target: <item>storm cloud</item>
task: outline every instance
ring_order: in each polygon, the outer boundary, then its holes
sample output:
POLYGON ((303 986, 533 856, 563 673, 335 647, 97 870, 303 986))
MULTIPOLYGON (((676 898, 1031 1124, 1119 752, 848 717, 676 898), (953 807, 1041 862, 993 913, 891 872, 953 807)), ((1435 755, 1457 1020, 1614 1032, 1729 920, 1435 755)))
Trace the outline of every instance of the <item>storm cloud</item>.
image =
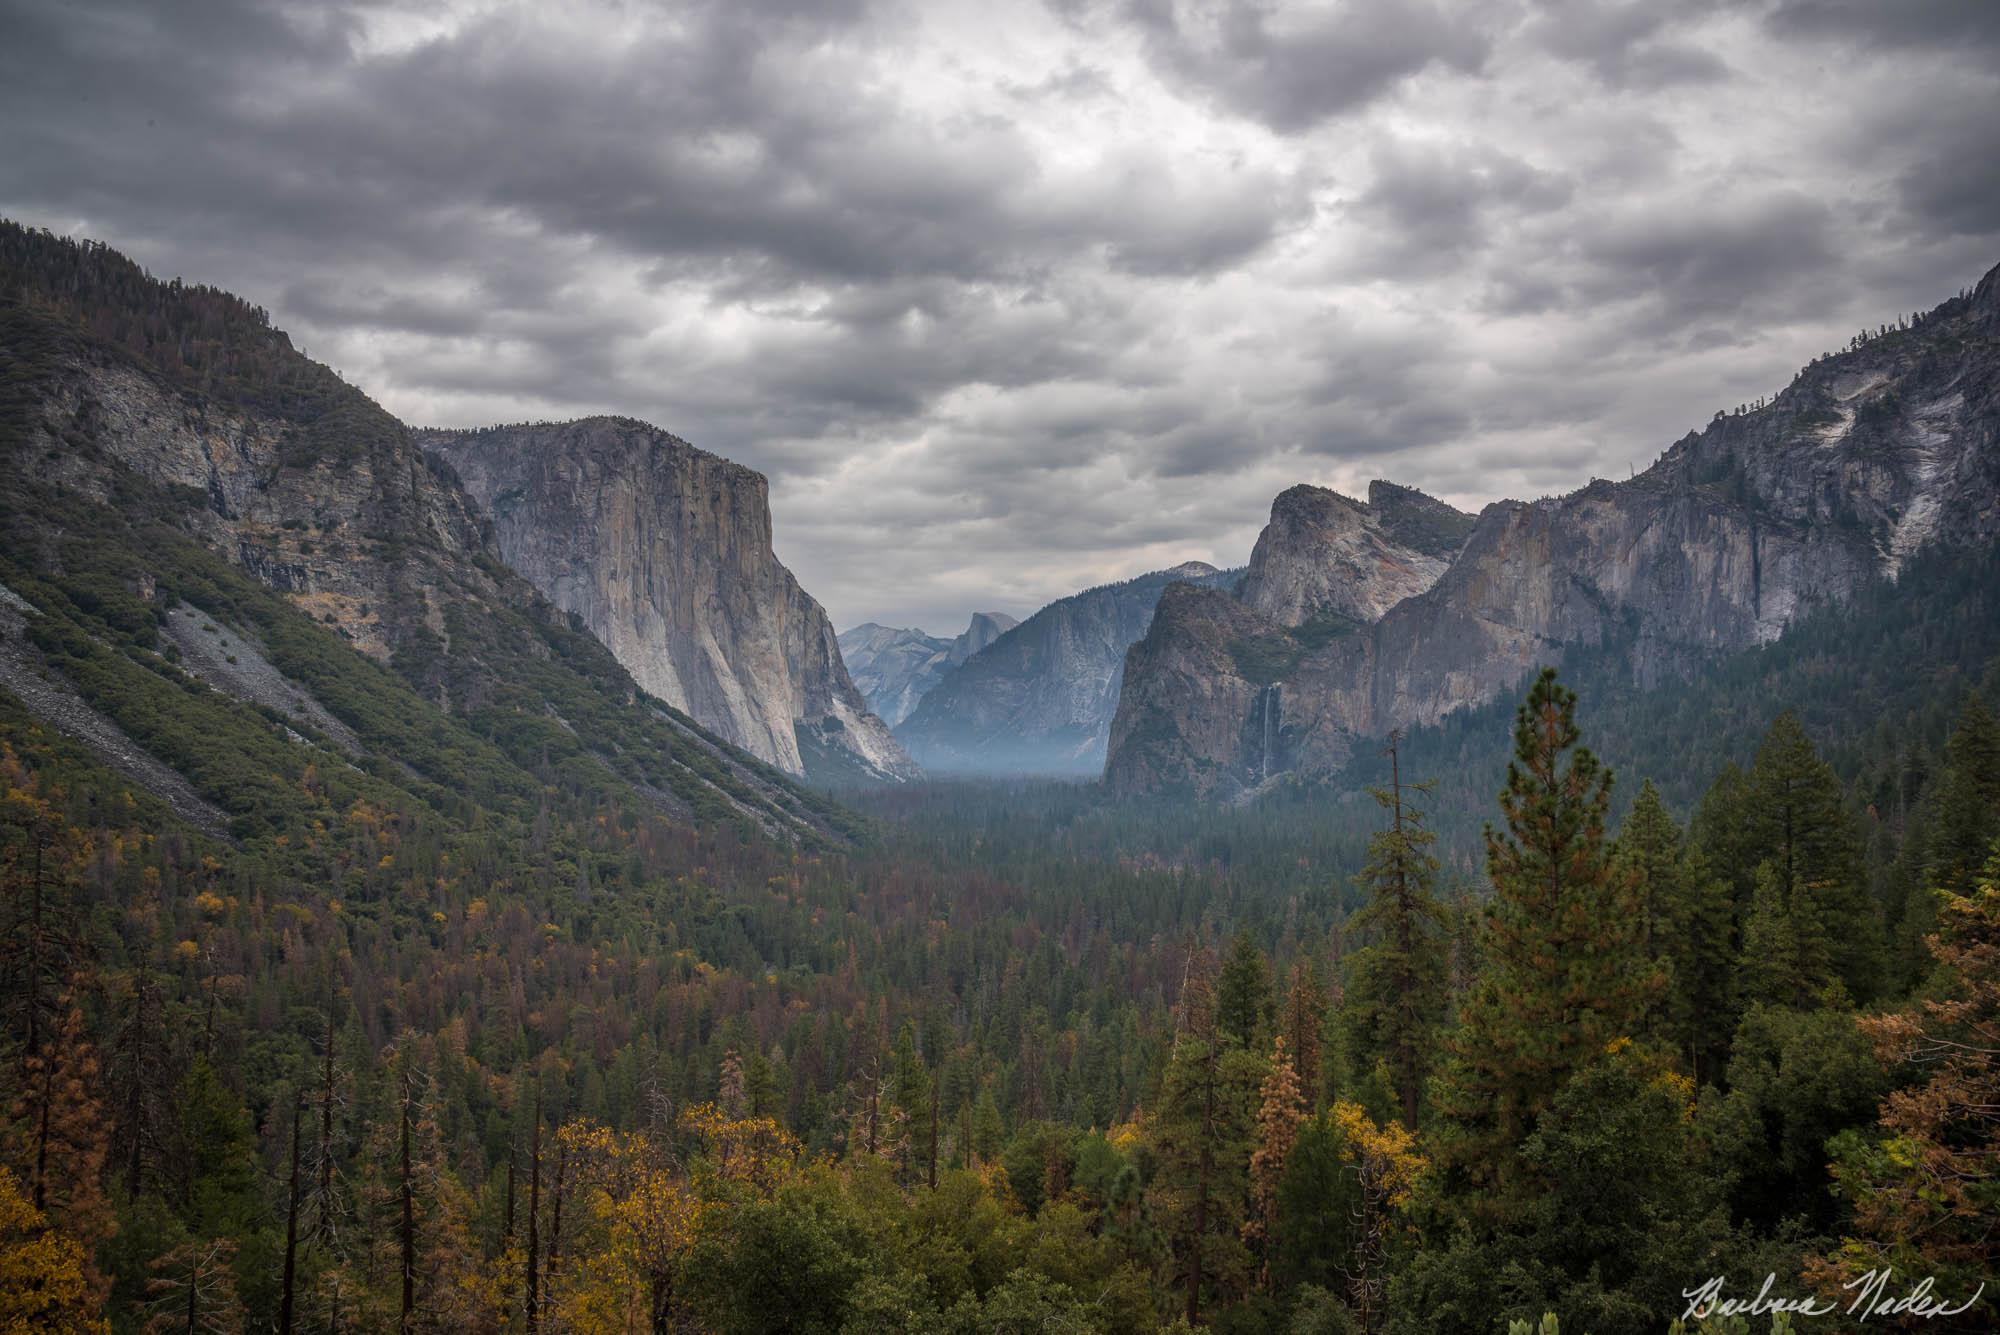
POLYGON ((611 412, 645 418, 771 475, 780 553, 843 626, 866 619, 955 631, 973 607, 1022 613, 1073 589, 1190 559, 1244 560, 1274 493, 1299 480, 1357 490, 1382 475, 1473 505, 1623 475, 1716 410, 1769 392, 1855 330, 1943 300, 2000 259, 2000 24, 1985 0, 1791 0, 1663 5, 1626 0, 690 0, 585 4, 346 0, 0 0, 0 214, 119 246, 157 273, 220 284, 266 306, 299 343, 412 422, 450 425, 611 412))

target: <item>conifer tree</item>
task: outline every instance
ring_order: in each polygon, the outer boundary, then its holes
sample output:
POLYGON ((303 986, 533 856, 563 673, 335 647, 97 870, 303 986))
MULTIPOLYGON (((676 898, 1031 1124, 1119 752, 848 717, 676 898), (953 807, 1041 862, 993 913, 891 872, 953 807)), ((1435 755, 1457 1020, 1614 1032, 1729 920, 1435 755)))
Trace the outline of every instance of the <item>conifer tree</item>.
POLYGON ((1685 838, 1650 781, 1644 782, 1618 838, 1618 854, 1640 878, 1644 956, 1662 962, 1667 983, 1648 1018, 1648 1030, 1666 1044, 1697 1081, 1718 1077, 1728 1041, 1733 973, 1732 934, 1733 912, 1727 883, 1709 873, 1704 855, 1685 838))
POLYGON ((1810 884, 1798 883, 1787 886, 1775 864, 1767 861, 1757 868, 1757 887, 1743 931, 1743 944, 1736 989, 1746 1005, 1764 1004, 1807 1010, 1825 1001, 1846 1000, 1844 988, 1829 992, 1839 983, 1833 967, 1833 950, 1824 911, 1810 884))
POLYGON ((1746 911, 1755 889, 1754 871, 1763 854, 1758 851, 1749 810, 1749 779, 1743 770, 1733 762, 1725 764, 1712 780, 1695 811, 1690 828, 1690 839, 1704 852, 1711 871, 1730 884, 1730 898, 1739 915, 1746 911))
POLYGON ((1937 1276, 1939 1291, 1969 1297, 1983 1284, 1986 1292, 1961 1329, 1991 1328, 2000 1304, 1991 1284, 2000 1262, 2000 1175, 1993 1171, 2000 1158, 2000 1058, 2000 852, 1996 852, 1965 896, 1945 891, 1931 945, 1947 983, 1941 994, 1896 1013, 1861 1021, 1881 1058, 1919 1073, 1922 1082, 1897 1088, 1880 1105, 1883 1138, 1845 1133, 1834 1144, 1836 1189, 1853 1211, 1854 1235, 1816 1268, 1834 1291, 1868 1270, 1891 1265, 1903 1274, 1937 1276))
POLYGON ((1487 924, 1487 967, 1467 999, 1440 1096, 1448 1130, 1443 1147, 1447 1170, 1472 1217, 1499 1221, 1520 1211, 1530 1192, 1517 1151, 1570 1075, 1603 1053, 1608 1043, 1636 1031, 1661 981, 1641 950, 1637 877, 1613 865, 1603 828, 1613 778, 1579 741, 1574 693, 1561 686, 1553 669, 1542 671, 1517 714, 1515 753, 1500 800, 1506 829, 1487 828, 1487 862, 1494 893, 1487 924))
POLYGON ((42 1041, 39 1052, 25 1060, 16 1096, 0 1113, 0 1153, 26 1180, 31 1205, 66 1234, 93 1248, 116 1228, 102 1184, 109 1149, 108 1124, 99 1096, 98 1064, 81 1009, 63 996, 59 1024, 42 1041))
POLYGON ((1446 916, 1433 891, 1439 863, 1431 851, 1437 836, 1424 826, 1425 813, 1411 799, 1429 793, 1431 784, 1404 785, 1400 778, 1399 735, 1390 734, 1391 786, 1370 790, 1391 821, 1369 841, 1370 862, 1355 880, 1372 896, 1350 925, 1369 942, 1349 957, 1349 981, 1344 993, 1343 1018, 1353 1076, 1366 1081, 1378 1067, 1384 1071, 1397 1115, 1410 1127, 1417 1125, 1437 1031, 1446 1005, 1446 916))
POLYGON ((2000 725, 1976 692, 1968 697, 1945 748, 1944 763, 1924 812, 1921 842, 1914 855, 1921 861, 1920 880, 1909 891, 1898 936, 1901 958, 1921 965, 1930 958, 1924 943, 1936 926, 1939 895, 1967 895, 2000 832, 2000 725))
POLYGON ((719 1078, 717 1103, 730 1117, 741 1117, 747 1114, 747 1098, 743 1065, 737 1053, 732 1049, 726 1054, 719 1078))
POLYGON ((1175 1041, 1164 1078, 1153 1134, 1160 1163, 1156 1177, 1174 1260, 1174 1284, 1181 1290, 1187 1323, 1198 1326, 1205 1301, 1240 1293, 1249 1280, 1249 1255, 1240 1238, 1247 1214, 1255 1094, 1262 1076, 1262 1060, 1221 1029, 1212 975, 1216 966, 1209 951, 1199 949, 1191 955, 1178 1011, 1175 1041))
POLYGON ((1835 971, 1858 1000, 1872 996, 1882 960, 1881 931, 1876 910, 1863 885, 1859 842, 1845 810, 1840 782, 1829 765, 1821 759, 1795 716, 1788 711, 1776 718, 1758 750, 1744 793, 1748 829, 1756 859, 1751 868, 1752 886, 1756 886, 1756 865, 1768 860, 1776 873, 1781 901, 1795 906, 1810 898, 1829 929, 1835 971))
POLYGON ((1294 963, 1289 976, 1281 1031, 1296 1071, 1299 1088, 1309 1112, 1317 1110, 1322 1096, 1322 1034, 1327 1018, 1328 1000, 1316 960, 1308 955, 1294 963))
POLYGON ((893 1051, 890 1093, 894 1116, 893 1122, 900 1132, 892 1149, 900 1174, 907 1185, 923 1176, 934 1136, 933 1111, 933 1077, 926 1068, 918 1051, 915 1026, 907 1021, 900 1029, 893 1051))
POLYGON ((153 1261, 147 1291, 145 1335, 241 1335, 245 1328, 245 1315, 232 1266, 238 1246, 229 1238, 187 1241, 153 1261))
POLYGON ((1273 1000, 1270 966, 1246 930, 1237 934, 1215 983, 1215 1018, 1222 1036, 1246 1048, 1258 1047, 1272 1017, 1273 1000))
POLYGON ((1273 1230, 1276 1220, 1279 1188, 1301 1125, 1309 1114, 1283 1034, 1275 1037, 1268 1070, 1259 1089, 1255 1141, 1250 1160, 1252 1211, 1244 1226, 1245 1240, 1263 1245, 1263 1273, 1267 1281, 1272 1268, 1273 1230))

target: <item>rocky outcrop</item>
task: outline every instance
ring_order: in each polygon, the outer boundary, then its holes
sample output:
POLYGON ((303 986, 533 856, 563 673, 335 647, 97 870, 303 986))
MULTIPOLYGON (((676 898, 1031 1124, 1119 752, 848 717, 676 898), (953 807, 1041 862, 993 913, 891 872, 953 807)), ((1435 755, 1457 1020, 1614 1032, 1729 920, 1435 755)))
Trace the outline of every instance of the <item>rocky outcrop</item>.
POLYGON ((873 712, 892 728, 910 715, 923 697, 944 675, 1019 623, 1004 613, 975 612, 966 631, 951 640, 929 635, 920 629, 887 627, 870 621, 840 633, 838 642, 850 676, 873 712))
POLYGON ((1806 609, 1847 599, 1871 580, 1890 579, 1928 543, 1986 544, 2000 534, 2000 269, 1965 297, 1811 365, 1773 400, 1724 414, 1672 446, 1650 470, 1626 482, 1597 481, 1567 497, 1489 505, 1452 552, 1457 521, 1378 483, 1367 507, 1312 487, 1281 495, 1238 595, 1179 591, 1129 658, 1105 776, 1120 791, 1251 792, 1276 773, 1328 774, 1345 763, 1355 738, 1435 721, 1511 689, 1537 667, 1579 652, 1612 653, 1639 686, 1674 679, 1719 656, 1771 641, 1806 609), (1417 517, 1433 539, 1413 557, 1395 545, 1391 531, 1417 517), (1396 507, 1401 521, 1368 512, 1396 507))
POLYGON ((1243 602, 1283 626, 1297 627, 1318 616, 1371 623, 1396 604, 1430 588, 1441 577, 1474 524, 1473 517, 1414 490, 1379 481, 1371 484, 1369 501, 1364 504, 1322 487, 1300 485, 1281 494, 1273 504, 1270 521, 1255 547, 1238 595, 1243 602))
POLYGON ((736 745, 792 774, 806 773, 808 756, 830 757, 852 771, 879 778, 910 778, 916 770, 848 677, 830 620, 775 556, 765 478, 636 420, 602 417, 573 422, 415 433, 422 448, 448 465, 491 522, 502 557, 556 605, 578 617, 645 689, 736 745))
POLYGON ((895 734, 921 763, 934 770, 981 773, 1096 773, 1102 768, 1126 650, 1145 633, 1163 591, 1178 580, 1213 587, 1233 582, 1237 575, 1197 561, 1089 590, 1052 603, 1002 635, 937 682, 895 734))
POLYGON ((1176 585, 1168 589, 1151 628, 1126 659, 1122 694, 1108 741, 1108 771, 1115 786, 1129 790, 1237 791, 1262 785, 1306 758, 1314 739, 1287 683, 1314 655, 1338 656, 1351 651, 1362 631, 1391 608, 1428 590, 1444 576, 1476 520, 1416 490, 1376 481, 1365 503, 1321 487, 1301 485, 1280 494, 1236 589, 1176 585))
MULTIPOLYGON (((182 625, 185 609, 159 605, 153 631, 159 649, 195 680, 282 719, 287 739, 439 791, 460 786, 538 785, 549 772, 702 824, 734 823, 788 840, 841 842, 853 827, 847 813, 637 689, 628 671, 503 560, 490 525, 449 467, 424 453, 407 428, 328 368, 303 357, 260 310, 217 290, 153 280, 116 252, 0 222, 0 359, 12 388, 0 420, 0 470, 9 489, 4 515, 9 563, 52 581, 84 579, 69 552, 79 540, 98 544, 126 595, 150 605, 165 590, 202 608, 198 637, 182 625), (306 623, 243 594, 254 581, 284 596, 306 623), (183 539, 192 538, 234 569, 208 571, 183 539), (157 577, 132 555, 153 547, 166 554, 157 577), (266 655, 254 630, 288 627, 266 655), (336 637, 377 664, 364 665, 322 635, 336 637)), ((186 815, 184 796, 119 756, 114 760, 186 815)), ((55 714, 46 720, 67 731, 60 689, 33 694, 55 714)), ((839 663, 828 628, 822 658, 839 663)), ((844 701, 821 716, 832 732, 844 701)))

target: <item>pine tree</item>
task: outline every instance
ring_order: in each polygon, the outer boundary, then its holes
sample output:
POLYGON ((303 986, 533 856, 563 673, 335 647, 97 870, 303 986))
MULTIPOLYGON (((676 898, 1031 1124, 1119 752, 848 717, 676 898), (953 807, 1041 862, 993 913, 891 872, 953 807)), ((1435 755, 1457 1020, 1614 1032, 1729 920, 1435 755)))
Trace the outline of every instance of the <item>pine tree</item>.
POLYGON ((1247 932, 1239 932, 1234 939, 1228 956, 1215 983, 1215 1010, 1217 1026, 1224 1037, 1246 1048, 1258 1048, 1271 1020, 1273 1000, 1270 966, 1247 932))
POLYGON ((1348 1057, 1356 1077, 1366 1081, 1378 1067, 1385 1072, 1396 1110, 1408 1127, 1417 1125, 1437 1030, 1446 1007, 1446 916, 1432 889, 1439 863, 1430 850, 1437 836, 1424 825, 1425 812, 1410 800, 1431 790, 1429 784, 1404 785, 1400 779, 1398 734, 1390 734, 1391 786, 1370 791, 1391 822, 1370 839, 1370 862, 1356 880, 1372 897, 1350 924, 1369 941, 1351 956, 1343 1012, 1348 1057))
MULTIPOLYGON (((112 1210, 102 1185, 109 1150, 108 1123, 99 1096, 98 1064, 81 1008, 58 996, 60 1022, 43 1039, 37 1054, 24 1059, 17 1092, 0 1116, 0 1157, 26 1184, 31 1207, 62 1232, 93 1250, 116 1229, 112 1210)), ((95 1269, 85 1266, 92 1285, 102 1287, 95 1269)))
POLYGON ((147 1292, 145 1335, 243 1335, 246 1315, 236 1290, 236 1278, 232 1265, 238 1247, 232 1239, 220 1238, 185 1242, 153 1261, 147 1292))
POLYGON ((1757 887, 1743 931, 1743 944, 1736 989, 1746 1005, 1765 1004, 1800 1009, 1847 999, 1834 971, 1832 945, 1823 909, 1809 884, 1786 885, 1775 863, 1766 862, 1757 869, 1757 887))
POLYGON ((1327 1020, 1328 1000, 1316 960, 1309 955, 1294 963, 1289 975, 1281 1031, 1297 1074, 1298 1085, 1309 1112, 1318 1109, 1322 1096, 1322 1033, 1327 1020))
POLYGON ((84 946, 75 922, 74 887, 77 869, 89 854, 89 842, 60 815, 61 791, 42 798, 32 792, 32 781, 7 752, 0 764, 0 899, 0 1011, 20 1044, 22 1058, 32 1060, 61 1021, 64 1001, 72 976, 83 964, 84 946))
POLYGON ((1487 967, 1467 999, 1441 1090, 1445 1165, 1470 1216, 1494 1221, 1519 1213, 1532 1191, 1517 1153, 1538 1118, 1572 1074, 1638 1028, 1662 980, 1641 951, 1637 877, 1613 866, 1603 827, 1613 778, 1579 742, 1574 696, 1545 668, 1517 713, 1516 751, 1500 801, 1507 829, 1486 832, 1488 871, 1494 891, 1487 927, 1487 967))
POLYGON ((1247 1215, 1254 1098, 1263 1073, 1261 1060, 1221 1030, 1213 983, 1214 959, 1205 949, 1192 953, 1179 1005, 1175 1042, 1163 1080, 1153 1139, 1160 1163, 1155 1180, 1174 1257, 1176 1286, 1182 1290, 1187 1322, 1198 1326, 1203 1304, 1215 1297, 1227 1298, 1243 1291, 1249 1278, 1249 1256, 1240 1237, 1247 1215))
POLYGON ((1729 882, 1731 902, 1745 912, 1755 890, 1754 869, 1761 859, 1750 813, 1749 778, 1734 762, 1723 765, 1702 797, 1691 822, 1690 838, 1705 853, 1711 871, 1729 882))
POLYGON ((900 1174, 906 1185, 922 1178, 934 1138, 933 1105, 933 1079, 918 1053, 915 1025, 906 1021, 899 1031, 893 1051, 890 1090, 894 1124, 900 1131, 892 1151, 900 1174))
POLYGON ((1674 1052, 1697 1081, 1719 1075, 1731 1026, 1733 908, 1727 883, 1709 873, 1704 855, 1685 838, 1648 779, 1642 786, 1618 838, 1618 856, 1639 875, 1642 909, 1643 955, 1662 962, 1667 982, 1648 1018, 1648 1029, 1674 1052))
POLYGON ((1920 845, 1913 854, 1921 860, 1921 878, 1908 894, 1898 933, 1901 958, 1921 963, 1929 958, 1924 943, 1937 924, 1939 895, 1965 895, 1970 891, 2000 829, 2000 726, 1977 693, 1969 695, 1946 746, 1943 766, 1925 807, 1920 845))
POLYGON ((737 1053, 732 1049, 725 1056, 719 1079, 717 1103, 728 1116, 741 1117, 746 1114, 748 1103, 743 1065, 737 1053))
POLYGON ((1991 1329, 1999 1311, 1991 1281, 2000 1265, 2000 1175, 1993 1170, 2000 1157, 2000 1047, 2000 853, 1995 854, 1964 896, 1945 892, 1931 946, 1947 984, 1939 995, 1895 1013, 1861 1021, 1882 1060, 1908 1068, 1922 1082, 1897 1088, 1880 1105, 1885 1138, 1846 1133, 1834 1143, 1836 1190, 1853 1211, 1854 1235, 1816 1268, 1830 1291, 1868 1270, 1892 1265, 1901 1274, 1937 1277, 1939 1292, 1970 1296, 1983 1283, 1987 1290, 1962 1329, 1991 1329))
POLYGON ((1245 1240, 1263 1246, 1263 1275, 1268 1283, 1273 1261, 1273 1230, 1276 1220, 1279 1188, 1299 1132, 1308 1115, 1297 1072, 1291 1060, 1283 1034, 1275 1037, 1268 1071, 1259 1089, 1255 1141, 1250 1160, 1252 1211, 1243 1228, 1245 1240))
POLYGON ((1872 997, 1883 959, 1881 929, 1875 907, 1863 886, 1859 840, 1844 808, 1841 784, 1829 765, 1821 759, 1795 716, 1788 711, 1776 719, 1759 748, 1747 781, 1746 812, 1756 863, 1771 862, 1784 902, 1793 905, 1810 896, 1830 929, 1835 970, 1857 999, 1872 997))
POLYGON ((1006 1129, 992 1085, 983 1083, 971 1107, 968 1140, 968 1148, 972 1157, 981 1162, 991 1162, 999 1152, 1006 1136, 1006 1129))

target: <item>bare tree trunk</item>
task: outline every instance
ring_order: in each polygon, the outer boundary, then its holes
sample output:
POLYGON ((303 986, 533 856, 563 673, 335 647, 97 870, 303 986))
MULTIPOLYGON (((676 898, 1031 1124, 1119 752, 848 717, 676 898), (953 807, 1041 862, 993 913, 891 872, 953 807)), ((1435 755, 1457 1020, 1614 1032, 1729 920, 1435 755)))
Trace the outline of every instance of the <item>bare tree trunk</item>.
POLYGON ((530 1198, 527 1227, 526 1328, 529 1335, 534 1335, 539 1327, 539 1285, 538 1281, 541 1103, 538 1091, 533 1112, 535 1119, 531 1141, 531 1165, 530 1198))
POLYGON ((940 1092, 941 1078, 933 1074, 929 1137, 928 1160, 928 1187, 935 1192, 938 1183, 939 1124, 941 1096, 940 1092))
POLYGON ((399 1331, 408 1332, 411 1326, 414 1307, 415 1251, 414 1244, 414 1206, 411 1170, 411 1139, 409 1093, 406 1082, 401 1105, 401 1184, 401 1308, 399 1331))
POLYGON ((299 1206, 299 1175, 301 1128, 304 1109, 303 1099, 296 1096, 291 1141, 289 1194, 279 1327, 279 1335, 292 1335, 295 1292, 297 1231, 299 1206))

